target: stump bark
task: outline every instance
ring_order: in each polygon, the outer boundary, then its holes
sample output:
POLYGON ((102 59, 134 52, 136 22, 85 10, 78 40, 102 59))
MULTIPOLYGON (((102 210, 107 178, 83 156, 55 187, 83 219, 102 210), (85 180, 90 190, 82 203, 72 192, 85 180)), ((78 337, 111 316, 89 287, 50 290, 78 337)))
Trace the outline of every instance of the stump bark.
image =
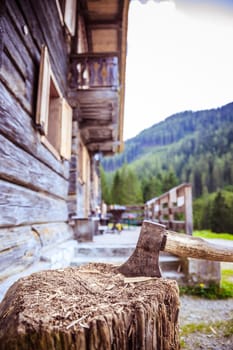
POLYGON ((90 264, 79 268, 68 268, 60 270, 43 271, 21 279, 14 284, 8 291, 0 306, 0 350, 35 350, 64 350, 68 349, 83 350, 124 350, 128 349, 149 350, 179 350, 179 336, 178 323, 179 303, 178 288, 175 281, 155 278, 126 278, 116 270, 114 266, 107 264, 90 264))

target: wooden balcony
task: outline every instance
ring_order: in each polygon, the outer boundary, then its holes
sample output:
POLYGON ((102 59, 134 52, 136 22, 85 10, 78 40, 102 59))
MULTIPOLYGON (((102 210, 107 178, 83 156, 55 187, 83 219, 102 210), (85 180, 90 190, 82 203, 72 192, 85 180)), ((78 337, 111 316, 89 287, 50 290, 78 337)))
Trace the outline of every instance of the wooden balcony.
POLYGON ((103 54, 99 55, 96 54, 92 55, 82 54, 77 55, 72 55, 71 60, 71 67, 70 88, 78 88, 79 90, 94 89, 100 89, 105 88, 112 90, 118 90, 119 86, 119 74, 118 57, 114 55, 103 56, 103 54))
POLYGON ((120 146, 119 127, 119 121, 120 87, 118 56, 111 54, 88 54, 81 55, 72 55, 71 58, 69 80, 69 84, 70 88, 69 97, 73 105, 77 105, 77 111, 76 116, 79 123, 79 129, 84 143, 91 153, 100 152, 104 154, 112 154, 116 152, 120 146))

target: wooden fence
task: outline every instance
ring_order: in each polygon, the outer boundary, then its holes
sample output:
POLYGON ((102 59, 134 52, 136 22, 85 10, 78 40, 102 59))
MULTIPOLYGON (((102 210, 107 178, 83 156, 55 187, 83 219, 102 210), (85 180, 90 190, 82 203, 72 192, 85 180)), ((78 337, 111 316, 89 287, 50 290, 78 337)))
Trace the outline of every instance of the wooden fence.
POLYGON ((187 234, 192 235, 193 228, 192 209, 192 191, 191 184, 185 183, 174 188, 158 197, 153 198, 145 203, 145 219, 152 220, 160 223, 165 225, 167 229, 184 232, 187 234))

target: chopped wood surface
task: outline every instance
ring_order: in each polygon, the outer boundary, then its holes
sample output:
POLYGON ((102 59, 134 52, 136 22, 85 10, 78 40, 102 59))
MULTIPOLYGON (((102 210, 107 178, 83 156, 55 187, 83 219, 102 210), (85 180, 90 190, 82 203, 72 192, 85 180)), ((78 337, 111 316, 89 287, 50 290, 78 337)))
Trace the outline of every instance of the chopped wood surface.
POLYGON ((43 271, 21 279, 14 284, 8 291, 0 306, 0 349, 38 349, 116 349, 120 350, 127 349, 163 349, 172 350, 179 349, 178 324, 179 301, 177 285, 175 281, 155 278, 143 279, 126 279, 112 264, 88 264, 78 268, 71 268, 43 271))

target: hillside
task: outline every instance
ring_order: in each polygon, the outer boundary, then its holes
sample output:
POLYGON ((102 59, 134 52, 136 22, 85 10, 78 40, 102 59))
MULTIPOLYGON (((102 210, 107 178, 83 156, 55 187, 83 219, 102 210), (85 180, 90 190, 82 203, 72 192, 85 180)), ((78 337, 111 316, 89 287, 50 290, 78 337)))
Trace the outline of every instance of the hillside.
POLYGON ((135 137, 127 141, 126 140, 124 152, 113 157, 108 157, 103 159, 102 164, 106 173, 111 173, 122 167, 124 163, 128 164, 135 172, 142 182, 146 179, 153 177, 159 176, 169 170, 174 170, 179 182, 191 182, 193 185, 193 191, 194 197, 198 197, 207 192, 213 192, 220 188, 233 184, 233 102, 220 108, 200 111, 195 112, 187 111, 170 116, 165 120, 143 131, 135 137))

